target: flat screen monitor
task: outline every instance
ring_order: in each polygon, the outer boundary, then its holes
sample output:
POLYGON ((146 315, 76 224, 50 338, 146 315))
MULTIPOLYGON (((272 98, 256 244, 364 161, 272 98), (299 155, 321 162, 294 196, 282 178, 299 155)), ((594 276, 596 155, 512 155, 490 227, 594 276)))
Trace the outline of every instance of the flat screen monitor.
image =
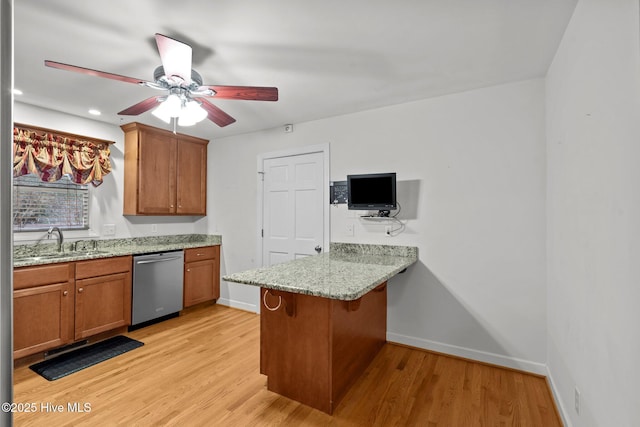
POLYGON ((396 194, 396 173, 378 173, 372 174, 347 175, 348 209, 355 210, 378 210, 382 212, 397 209, 396 194))

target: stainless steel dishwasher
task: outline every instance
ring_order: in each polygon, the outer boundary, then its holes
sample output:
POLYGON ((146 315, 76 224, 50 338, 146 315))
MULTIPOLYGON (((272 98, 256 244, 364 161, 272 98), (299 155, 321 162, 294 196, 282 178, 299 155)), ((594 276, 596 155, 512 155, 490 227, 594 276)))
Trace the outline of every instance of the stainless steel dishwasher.
POLYGON ((145 326, 140 324, 178 313, 183 307, 183 275, 184 257, 183 250, 141 255, 134 256, 132 310, 132 326, 145 326))

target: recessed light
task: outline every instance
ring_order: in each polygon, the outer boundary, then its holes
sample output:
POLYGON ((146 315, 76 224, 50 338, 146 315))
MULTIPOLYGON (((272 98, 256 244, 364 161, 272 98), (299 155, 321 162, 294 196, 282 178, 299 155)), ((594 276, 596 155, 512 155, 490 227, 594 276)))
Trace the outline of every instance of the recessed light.
POLYGON ((14 95, 21 95, 24 93, 19 89, 14 88, 12 92, 13 92, 14 95))
POLYGON ((94 109, 91 109, 87 111, 92 115, 98 116, 102 114, 101 113, 99 110, 94 109))

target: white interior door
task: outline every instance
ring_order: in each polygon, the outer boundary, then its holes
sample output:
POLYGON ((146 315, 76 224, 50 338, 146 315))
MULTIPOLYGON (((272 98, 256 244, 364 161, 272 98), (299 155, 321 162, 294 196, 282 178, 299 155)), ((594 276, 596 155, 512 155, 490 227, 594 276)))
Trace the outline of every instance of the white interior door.
POLYGON ((267 266, 315 254, 317 246, 322 249, 325 232, 325 216, 324 203, 328 203, 324 187, 324 152, 310 153, 271 158, 264 158, 263 163, 263 236, 262 265, 267 266))

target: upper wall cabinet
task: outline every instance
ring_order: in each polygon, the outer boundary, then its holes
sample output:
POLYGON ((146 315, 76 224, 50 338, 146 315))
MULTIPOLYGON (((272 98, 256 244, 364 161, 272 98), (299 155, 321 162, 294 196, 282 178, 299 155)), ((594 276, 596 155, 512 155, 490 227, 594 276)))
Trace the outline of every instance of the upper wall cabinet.
POLYGON ((160 129, 134 122, 121 126, 125 134, 124 203, 123 215, 206 215, 206 190, 207 140, 160 129))

